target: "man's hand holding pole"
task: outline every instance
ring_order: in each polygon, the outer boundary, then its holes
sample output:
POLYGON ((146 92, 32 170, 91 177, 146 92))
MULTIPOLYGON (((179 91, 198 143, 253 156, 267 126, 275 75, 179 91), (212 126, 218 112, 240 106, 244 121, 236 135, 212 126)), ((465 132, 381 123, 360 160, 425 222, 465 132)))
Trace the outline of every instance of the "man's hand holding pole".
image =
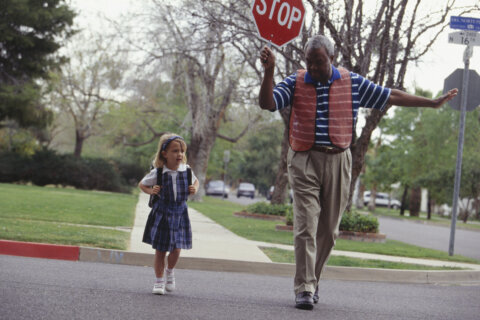
POLYGON ((264 46, 260 53, 260 59, 262 64, 264 68, 264 77, 261 86, 259 96, 259 104, 262 109, 271 110, 275 108, 275 104, 273 98, 273 92, 274 80, 273 82, 274 75, 275 61, 275 57, 272 51, 268 46, 264 46))

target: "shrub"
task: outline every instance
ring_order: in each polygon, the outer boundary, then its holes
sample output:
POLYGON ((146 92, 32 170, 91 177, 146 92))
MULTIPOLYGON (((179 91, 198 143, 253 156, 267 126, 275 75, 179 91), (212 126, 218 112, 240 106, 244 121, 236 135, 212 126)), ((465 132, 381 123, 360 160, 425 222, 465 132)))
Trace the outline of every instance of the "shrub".
POLYGON ((277 204, 273 205, 267 202, 258 202, 247 206, 246 211, 251 213, 255 213, 271 215, 285 216, 287 212, 288 208, 292 207, 289 205, 277 204))
POLYGON ((371 215, 362 215, 356 212, 352 211, 350 212, 345 212, 342 217, 339 229, 342 231, 364 232, 373 233, 377 233, 379 224, 377 218, 371 215))
POLYGON ((287 210, 285 218, 286 216, 286 225, 289 226, 293 226, 293 207, 291 206, 290 205, 288 209, 287 210))
POLYGON ((2 152, 0 155, 0 182, 6 183, 20 181, 29 181, 29 171, 31 171, 31 161, 28 157, 24 155, 11 152, 2 152))
POLYGON ((51 150, 45 149, 37 151, 33 156, 24 156, 13 153, 0 153, 0 182, 31 182, 36 185, 43 186, 50 184, 66 186, 72 186, 79 189, 99 190, 119 192, 128 192, 127 181, 133 184, 132 179, 143 177, 143 172, 139 173, 141 169, 125 164, 119 165, 113 160, 107 160, 99 158, 78 158, 72 155, 60 155, 51 150), (122 171, 119 167, 123 168, 128 176, 122 176, 122 171))
POLYGON ((135 163, 129 163, 119 160, 114 160, 114 164, 115 162, 116 169, 120 174, 123 180, 124 184, 132 186, 136 186, 138 183, 144 176, 148 168, 143 167, 135 163))

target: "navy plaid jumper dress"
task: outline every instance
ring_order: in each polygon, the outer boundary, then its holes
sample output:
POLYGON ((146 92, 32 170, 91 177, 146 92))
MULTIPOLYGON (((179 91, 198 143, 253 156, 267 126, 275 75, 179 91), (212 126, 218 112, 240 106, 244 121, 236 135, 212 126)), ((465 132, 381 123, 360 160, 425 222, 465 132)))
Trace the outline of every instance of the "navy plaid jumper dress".
POLYGON ((188 197, 188 180, 186 171, 178 171, 176 179, 177 189, 177 197, 175 201, 173 189, 173 184, 171 175, 167 172, 162 174, 162 188, 159 195, 159 200, 155 202, 148 218, 143 237, 143 242, 151 244, 153 248, 160 251, 169 252, 177 248, 184 249, 192 249, 192 235, 190 221, 188 215, 188 207, 186 202, 188 197))

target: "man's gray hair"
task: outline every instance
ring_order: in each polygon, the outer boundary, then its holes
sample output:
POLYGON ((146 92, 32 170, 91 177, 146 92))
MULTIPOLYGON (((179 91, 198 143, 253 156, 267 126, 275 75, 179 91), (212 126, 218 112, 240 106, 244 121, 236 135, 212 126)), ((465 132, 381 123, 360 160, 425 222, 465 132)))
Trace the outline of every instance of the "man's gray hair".
POLYGON ((304 48, 304 53, 306 54, 309 49, 317 49, 324 48, 329 57, 334 55, 334 47, 330 40, 325 36, 321 35, 316 35, 314 36, 309 38, 304 48))

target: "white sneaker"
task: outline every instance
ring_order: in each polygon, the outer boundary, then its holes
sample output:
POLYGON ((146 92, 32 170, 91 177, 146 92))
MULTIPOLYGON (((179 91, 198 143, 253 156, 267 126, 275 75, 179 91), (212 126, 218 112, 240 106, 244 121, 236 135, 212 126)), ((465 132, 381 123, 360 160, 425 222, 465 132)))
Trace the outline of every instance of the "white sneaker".
POLYGON ((165 282, 163 281, 161 282, 155 282, 155 283, 153 287, 152 293, 154 294, 163 295, 165 294, 165 282))
POLYGON ((165 271, 166 277, 166 290, 170 292, 175 290, 175 279, 174 272, 173 270, 170 272, 165 271))

